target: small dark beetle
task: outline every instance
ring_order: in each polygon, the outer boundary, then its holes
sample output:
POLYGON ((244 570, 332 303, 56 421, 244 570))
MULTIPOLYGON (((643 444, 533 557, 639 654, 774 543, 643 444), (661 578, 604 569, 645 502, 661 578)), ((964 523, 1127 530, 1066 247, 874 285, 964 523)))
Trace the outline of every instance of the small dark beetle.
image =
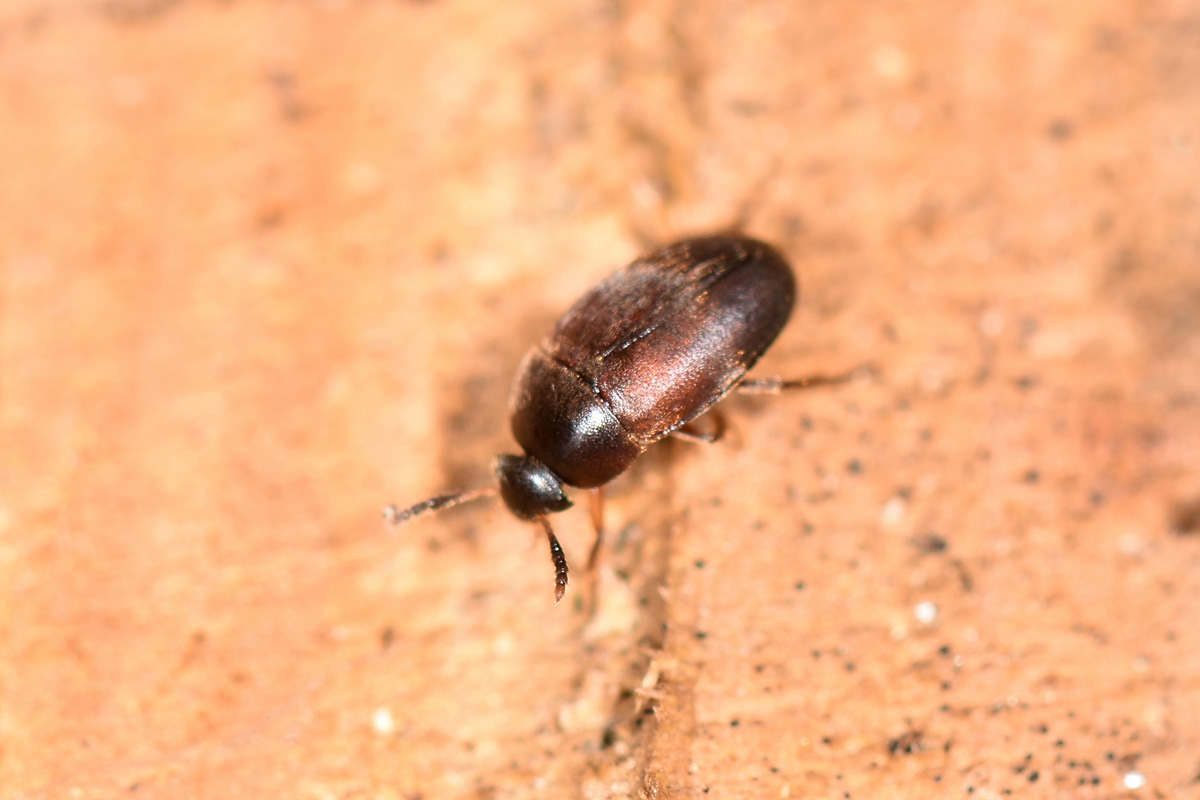
POLYGON ((673 432, 711 441, 717 437, 690 432, 684 427, 735 388, 764 393, 834 382, 844 378, 748 381, 742 378, 777 337, 791 314, 796 293, 794 274, 778 251, 763 242, 735 235, 684 239, 638 259, 588 292, 562 318, 551 335, 527 354, 519 370, 511 398, 511 428, 525 455, 500 455, 494 466, 498 486, 436 497, 402 510, 392 505, 384 511, 390 523, 498 492, 508 509, 520 519, 540 522, 547 535, 556 572, 555 600, 561 600, 567 583, 567 563, 546 515, 571 507, 563 485, 594 490, 593 521, 600 536, 599 488, 627 469, 647 446, 673 432))

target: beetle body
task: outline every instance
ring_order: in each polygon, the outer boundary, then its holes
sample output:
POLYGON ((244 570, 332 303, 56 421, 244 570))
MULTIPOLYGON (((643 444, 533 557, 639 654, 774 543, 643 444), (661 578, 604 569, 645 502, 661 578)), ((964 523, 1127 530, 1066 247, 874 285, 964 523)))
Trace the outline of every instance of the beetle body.
POLYGON ((723 236, 684 240, 640 258, 587 293, 562 317, 551 336, 527 354, 513 388, 511 425, 516 442, 568 485, 583 488, 601 487, 629 467, 646 446, 697 417, 731 390, 779 334, 791 314, 796 290, 794 275, 780 254, 765 243, 741 237, 723 236))
POLYGON ((499 456, 494 467, 498 488, 433 498, 403 511, 390 507, 384 514, 393 522, 498 491, 507 508, 519 518, 539 521, 547 533, 556 570, 556 599, 561 599, 567 582, 567 566, 546 516, 572 506, 563 485, 596 490, 627 469, 648 445, 689 423, 734 389, 783 329, 795 303, 796 283, 792 271, 778 251, 762 242, 734 234, 681 240, 638 259, 588 292, 560 319, 551 335, 529 352, 522 363, 511 394, 511 429, 524 454, 499 456))

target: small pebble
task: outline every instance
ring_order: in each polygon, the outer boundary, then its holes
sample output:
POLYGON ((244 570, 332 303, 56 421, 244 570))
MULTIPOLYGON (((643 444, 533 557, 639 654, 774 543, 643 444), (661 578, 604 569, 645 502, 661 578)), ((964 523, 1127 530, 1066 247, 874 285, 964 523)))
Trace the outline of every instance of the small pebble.
POLYGON ((923 601, 914 606, 914 614, 918 622, 924 625, 931 625, 936 621, 939 611, 937 604, 931 601, 923 601))
POLYGON ((1123 778, 1123 784, 1127 789, 1134 790, 1139 789, 1144 787, 1146 783, 1146 778, 1143 773, 1132 771, 1125 774, 1123 778))
POLYGON ((374 710, 371 721, 372 727, 376 734, 387 735, 393 733, 395 729, 394 719, 390 711, 386 708, 381 707, 374 710))

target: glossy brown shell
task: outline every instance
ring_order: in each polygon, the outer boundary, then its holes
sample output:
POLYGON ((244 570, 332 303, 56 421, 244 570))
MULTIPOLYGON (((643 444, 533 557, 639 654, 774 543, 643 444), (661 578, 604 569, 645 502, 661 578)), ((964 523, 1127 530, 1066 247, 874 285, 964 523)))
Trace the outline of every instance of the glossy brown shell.
POLYGON ((767 244, 744 237, 722 236, 683 240, 643 257, 590 290, 562 317, 551 336, 527 355, 513 389, 512 428, 518 443, 572 486, 587 487, 603 485, 625 469, 647 445, 695 418, 727 394, 774 341, 790 316, 796 293, 795 277, 783 257, 767 244))

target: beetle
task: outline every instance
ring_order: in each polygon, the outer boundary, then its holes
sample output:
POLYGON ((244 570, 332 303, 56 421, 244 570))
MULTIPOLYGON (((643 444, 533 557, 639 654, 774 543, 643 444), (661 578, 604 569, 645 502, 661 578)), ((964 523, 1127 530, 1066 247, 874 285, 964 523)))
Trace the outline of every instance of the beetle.
POLYGON ((765 393, 839 382, 848 376, 747 380, 745 374, 775 340, 791 315, 797 292, 796 278, 783 256, 770 244, 740 235, 728 234, 683 239, 635 260, 583 295, 562 317, 551 334, 527 353, 519 368, 510 399, 512 434, 524 453, 499 455, 494 464, 495 486, 434 497, 404 509, 388 505, 383 514, 391 524, 482 497, 498 494, 510 512, 520 519, 540 523, 547 537, 555 570, 555 603, 563 598, 568 581, 568 564, 547 516, 571 507, 565 486, 592 490, 594 523, 597 536, 588 565, 594 562, 602 534, 600 488, 626 470, 649 445, 671 434, 713 442, 720 434, 696 433, 689 424, 733 390, 765 393))

